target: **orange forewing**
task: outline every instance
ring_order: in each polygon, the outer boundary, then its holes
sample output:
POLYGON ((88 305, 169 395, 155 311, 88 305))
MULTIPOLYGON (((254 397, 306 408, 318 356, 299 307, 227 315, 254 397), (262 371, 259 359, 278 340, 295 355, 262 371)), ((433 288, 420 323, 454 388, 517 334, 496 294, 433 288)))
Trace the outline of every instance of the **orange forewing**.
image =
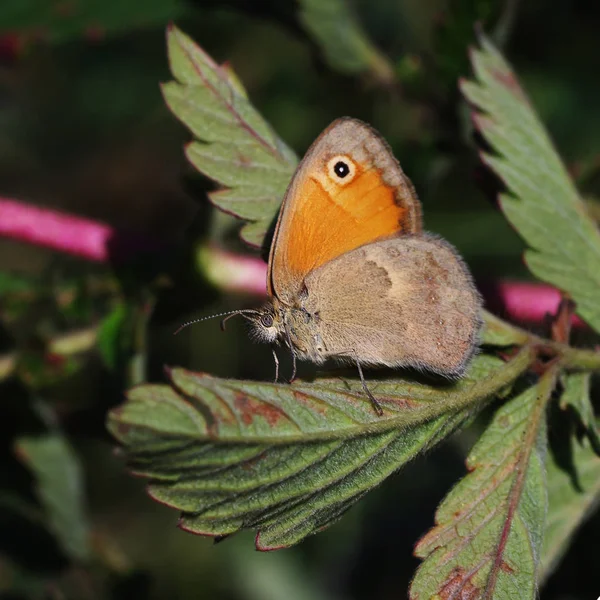
POLYGON ((303 191, 303 201, 294 211, 294 215, 284 233, 294 242, 288 245, 282 257, 288 269, 303 275, 333 259, 370 241, 392 235, 402 230, 402 217, 407 211, 394 203, 394 190, 382 184, 379 174, 373 171, 366 171, 335 195, 328 193, 318 181, 309 178, 303 191), (319 240, 318 246, 313 240, 319 240))
POLYGON ((387 145, 378 134, 358 120, 343 119, 333 123, 317 140, 301 163, 286 194, 278 222, 269 259, 268 293, 287 303, 297 294, 305 276, 316 268, 362 245, 401 233, 415 233, 420 231, 420 212, 417 199, 410 183, 404 176, 387 145), (343 153, 346 149, 337 139, 332 148, 328 143, 328 134, 341 125, 349 129, 354 135, 348 144, 348 155, 364 136, 371 143, 376 142, 378 151, 385 154, 384 159, 390 163, 378 168, 371 159, 362 163, 355 160, 356 174, 351 182, 343 187, 324 185, 322 170, 324 161, 333 154, 343 153), (392 169, 402 174, 403 186, 390 185, 387 170, 392 169))

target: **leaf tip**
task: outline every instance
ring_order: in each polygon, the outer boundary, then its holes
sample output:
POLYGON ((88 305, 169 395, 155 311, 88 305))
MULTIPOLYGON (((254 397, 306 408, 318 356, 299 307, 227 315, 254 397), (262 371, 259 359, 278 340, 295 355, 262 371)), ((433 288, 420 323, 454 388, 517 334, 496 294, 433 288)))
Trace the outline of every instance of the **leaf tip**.
MULTIPOLYGON (((490 160, 491 158, 490 153, 483 149, 479 149, 477 153, 482 164, 486 165, 488 168, 493 169, 493 167, 490 160)), ((479 129, 478 125, 476 124, 477 128, 479 129)))
POLYGON ((282 545, 272 545, 264 544, 261 539, 261 531, 257 531, 255 538, 255 547, 257 551, 262 552, 270 552, 285 549, 290 547, 284 544, 282 545))
POLYGON ((481 19, 475 20, 474 27, 473 25, 476 41, 477 39, 478 44, 483 45, 486 38, 487 37, 484 31, 483 23, 481 19))
POLYGON ((468 57, 472 67, 474 67, 477 59, 477 55, 480 49, 476 46, 472 45, 468 47, 467 52, 468 57))
MULTIPOLYGON (((165 499, 158 491, 156 484, 150 483, 145 486, 146 494, 153 500, 158 503, 169 508, 178 509, 181 508, 173 503, 165 499)), ((140 477, 146 476, 142 473, 141 473, 130 470, 130 472, 133 476, 140 477)), ((183 513, 178 520, 178 526, 184 519, 183 513)))
POLYGON ((224 537, 224 534, 219 534, 212 531, 202 531, 195 529, 190 526, 186 524, 186 515, 182 514, 178 520, 177 525, 178 528, 187 533, 190 533, 194 535, 210 538, 220 538, 224 537))

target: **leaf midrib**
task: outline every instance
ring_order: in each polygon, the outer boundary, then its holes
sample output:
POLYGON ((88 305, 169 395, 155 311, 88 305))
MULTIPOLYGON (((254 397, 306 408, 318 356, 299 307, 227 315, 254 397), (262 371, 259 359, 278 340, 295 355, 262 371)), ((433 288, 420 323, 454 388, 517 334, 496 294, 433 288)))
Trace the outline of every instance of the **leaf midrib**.
MULTIPOLYGON (((208 90, 210 90, 214 96, 224 104, 240 127, 244 130, 260 144, 271 154, 278 160, 283 160, 282 154, 260 135, 243 119, 239 113, 229 101, 216 90, 212 83, 208 81, 186 47, 182 44, 179 46, 196 73, 208 90)), ((232 98, 238 96, 236 92, 227 81, 222 78, 219 65, 215 65, 215 71, 218 76, 232 93, 232 98)), ((245 98, 244 101, 248 102, 245 98)))

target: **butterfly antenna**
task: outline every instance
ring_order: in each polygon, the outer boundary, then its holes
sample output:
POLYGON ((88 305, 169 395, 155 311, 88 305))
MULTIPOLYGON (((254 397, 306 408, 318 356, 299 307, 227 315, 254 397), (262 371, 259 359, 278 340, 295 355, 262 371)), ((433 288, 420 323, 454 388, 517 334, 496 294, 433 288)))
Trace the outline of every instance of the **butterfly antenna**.
POLYGON ((245 314, 250 313, 258 314, 259 311, 252 309, 245 309, 241 310, 238 310, 219 313, 196 319, 183 323, 174 333, 173 335, 177 335, 181 330, 191 325, 207 320, 214 318, 221 317, 226 317, 222 320, 221 325, 222 329, 224 329, 224 323, 230 318, 234 316, 239 315, 245 316, 245 314))

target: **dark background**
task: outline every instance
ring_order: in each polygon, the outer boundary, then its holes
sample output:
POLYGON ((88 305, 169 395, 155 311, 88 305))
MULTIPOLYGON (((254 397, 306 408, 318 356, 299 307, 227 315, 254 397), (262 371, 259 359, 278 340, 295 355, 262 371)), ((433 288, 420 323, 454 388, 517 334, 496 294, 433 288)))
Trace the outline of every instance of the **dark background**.
MULTIPOLYGON (((261 300, 245 294, 224 294, 208 282, 197 262, 198 250, 210 242, 233 251, 247 251, 237 239, 235 219, 212 211, 204 193, 213 188, 185 163, 182 145, 191 137, 164 106, 158 83, 169 79, 164 37, 167 24, 172 20, 219 62, 230 61, 255 105, 284 140, 301 155, 327 123, 347 114, 371 122, 388 140, 423 200, 426 227, 447 237, 462 252, 482 286, 501 279, 528 278, 520 258, 523 245, 494 206, 493 181, 480 169, 467 111, 458 93, 458 77, 469 76, 468 51, 477 21, 494 36, 514 68, 583 192, 592 204, 600 190, 600 4, 580 1, 474 1, 358 0, 350 4, 372 41, 389 57, 399 81, 385 86, 365 74, 340 73, 323 60, 320 48, 297 20, 297 3, 283 0, 234 1, 0 0, 0 196, 55 208, 110 223, 119 231, 160 244, 160 251, 123 259, 117 246, 111 264, 93 263, 12 240, 0 239, 0 356, 18 356, 18 366, 0 381, 0 598, 192 598, 316 600, 403 598, 418 562, 410 555, 415 541, 431 526, 436 505, 464 471, 464 457, 477 435, 477 425, 409 466, 359 503, 336 526, 290 550, 266 554, 255 553, 252 534, 239 535, 219 545, 176 529, 177 513, 148 499, 143 482, 127 475, 104 425, 106 411, 122 401, 125 388, 137 381, 140 361, 147 363, 149 380, 163 381, 162 364, 180 365, 232 377, 270 378, 273 367, 269 349, 251 346, 242 324, 233 322, 224 335, 213 320, 173 337, 173 329, 193 316, 255 304, 261 300), (67 438, 81 463, 84 500, 92 535, 92 566, 82 567, 60 547, 47 520, 47 508, 40 504, 30 466, 16 450, 21 435, 50 433, 67 438), (69 332, 94 329, 114 318, 101 348, 65 359, 49 350, 52 340, 69 332)), ((596 515, 577 535, 570 554, 540 593, 543 599, 595 599, 600 593, 597 562, 600 521, 596 515)))

